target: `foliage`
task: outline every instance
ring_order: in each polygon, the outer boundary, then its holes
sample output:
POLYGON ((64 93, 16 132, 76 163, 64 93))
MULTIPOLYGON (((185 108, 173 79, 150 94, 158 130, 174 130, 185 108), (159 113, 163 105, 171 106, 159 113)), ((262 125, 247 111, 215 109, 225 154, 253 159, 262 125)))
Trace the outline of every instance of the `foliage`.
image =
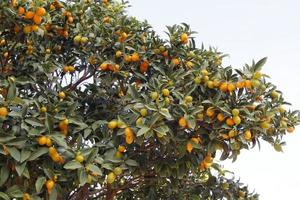
POLYGON ((125 13, 126 3, 110 2, 106 0, 65 1, 51 0, 12 0, 0 2, 0 71, 0 127, 0 197, 4 199, 19 198, 30 199, 120 199, 258 199, 257 195, 249 192, 245 186, 227 176, 214 159, 218 150, 221 156, 221 160, 230 159, 236 160, 241 150, 254 147, 262 139, 275 146, 276 150, 281 151, 282 136, 294 130, 294 126, 299 123, 298 112, 283 109, 285 102, 283 96, 261 71, 266 59, 247 65, 241 70, 222 66, 222 59, 225 55, 213 49, 196 48, 190 27, 185 24, 168 27, 168 40, 160 39, 147 23, 139 21, 125 13))

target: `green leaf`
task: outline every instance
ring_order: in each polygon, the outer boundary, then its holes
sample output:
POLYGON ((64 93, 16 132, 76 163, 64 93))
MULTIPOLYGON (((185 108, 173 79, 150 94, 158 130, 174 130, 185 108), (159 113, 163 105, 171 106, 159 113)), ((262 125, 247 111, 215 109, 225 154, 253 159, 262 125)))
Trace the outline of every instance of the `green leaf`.
POLYGON ((139 96, 137 91, 134 86, 133 86, 129 84, 128 87, 128 94, 130 94, 132 99, 138 99, 139 96))
POLYGON ((283 151, 282 147, 280 143, 275 143, 274 145, 274 149, 278 152, 283 152, 283 151))
POLYGON ((9 101, 13 100, 16 96, 16 87, 15 82, 11 81, 8 82, 10 82, 7 95, 7 100, 9 101))
POLYGON ((7 136, 5 137, 0 137, 0 142, 3 143, 9 142, 9 141, 14 139, 17 137, 13 136, 7 136))
POLYGON ((149 127, 143 127, 140 129, 139 130, 137 133, 137 137, 141 136, 148 132, 150 129, 149 127))
POLYGON ((9 176, 10 172, 5 165, 3 166, 2 167, 0 173, 0 187, 5 183, 9 176))
POLYGON ((46 178, 44 177, 38 177, 35 184, 36 192, 39 193, 40 193, 41 190, 44 185, 45 181, 46 183, 46 178))
POLYGON ((89 166, 88 164, 89 170, 98 175, 102 175, 102 173, 101 169, 97 166, 93 164, 89 164, 89 166))
POLYGON ((82 164, 77 161, 73 160, 68 162, 64 165, 65 170, 66 169, 70 169, 73 170, 76 169, 81 168, 84 166, 82 164))
POLYGON ((161 108, 163 109, 160 109, 159 113, 165 117, 165 118, 169 120, 173 119, 173 118, 169 112, 169 110, 165 108, 161 108))
POLYGON ((15 160, 19 162, 20 160, 20 152, 14 147, 7 147, 7 149, 10 154, 15 160))
POLYGON ((78 171, 77 172, 80 185, 80 186, 84 185, 87 181, 87 174, 85 170, 86 169, 78 169, 78 171))
POLYGON ((9 196, 6 194, 2 192, 0 192, 0 199, 5 200, 10 200, 9 196))
POLYGON ((63 135, 59 134, 55 134, 57 135, 51 135, 51 139, 60 146, 66 148, 64 149, 68 149, 68 145, 66 144, 66 140, 65 140, 63 135))
POLYGON ((103 165, 102 163, 102 168, 110 170, 113 170, 113 164, 111 163, 104 163, 103 165))
POLYGON ((57 191, 55 185, 51 192, 49 196, 49 200, 57 200, 57 191))
POLYGON ((136 162, 136 161, 131 159, 127 159, 125 162, 125 164, 129 165, 127 166, 131 166, 136 167, 140 165, 136 162))
POLYGON ((36 160, 36 159, 44 154, 48 153, 48 148, 44 147, 40 147, 39 149, 38 147, 38 150, 33 152, 28 160, 29 161, 36 160))
POLYGON ((25 119, 24 121, 29 125, 35 127, 42 127, 45 125, 43 123, 36 119, 32 118, 30 119, 25 119))
POLYGON ((16 166, 16 170, 19 176, 23 176, 22 175, 24 171, 26 166, 26 162, 25 162, 21 164, 17 164, 16 166))
POLYGON ((23 197, 23 193, 19 187, 20 186, 15 185, 13 186, 8 189, 7 189, 6 193, 10 196, 15 198, 19 198, 23 197))
POLYGON ((265 63, 266 63, 267 59, 267 57, 265 57, 263 58, 256 63, 254 69, 254 71, 260 71, 265 63))
POLYGON ((107 124, 107 121, 105 120, 97 120, 99 121, 95 121, 92 125, 91 128, 92 126, 93 131, 94 131, 102 125, 103 125, 107 124))
POLYGON ((30 151, 23 149, 22 149, 20 157, 21 157, 20 160, 21 163, 28 159, 30 157, 31 153, 30 151))
POLYGON ((46 113, 45 118, 45 124, 46 128, 48 131, 48 133, 52 133, 53 127, 54 122, 53 124, 53 118, 50 114, 46 113))

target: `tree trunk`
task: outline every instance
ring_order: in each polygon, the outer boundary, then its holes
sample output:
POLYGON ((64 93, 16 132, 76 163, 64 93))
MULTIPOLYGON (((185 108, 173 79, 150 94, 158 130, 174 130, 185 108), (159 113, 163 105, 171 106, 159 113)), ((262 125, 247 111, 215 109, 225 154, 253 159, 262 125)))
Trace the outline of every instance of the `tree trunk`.
POLYGON ((112 189, 111 185, 109 184, 108 183, 107 189, 106 196, 105 200, 113 200, 116 194, 116 191, 112 189))

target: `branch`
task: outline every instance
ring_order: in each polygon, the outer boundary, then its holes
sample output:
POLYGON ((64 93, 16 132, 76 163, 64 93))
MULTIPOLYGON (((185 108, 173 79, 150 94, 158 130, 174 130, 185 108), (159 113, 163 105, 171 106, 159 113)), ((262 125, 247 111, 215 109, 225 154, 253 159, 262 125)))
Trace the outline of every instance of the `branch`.
POLYGON ((84 74, 72 85, 71 84, 70 90, 75 90, 79 84, 80 84, 84 81, 90 78, 94 75, 95 71, 95 70, 92 71, 90 75, 88 75, 90 71, 85 68, 84 74))

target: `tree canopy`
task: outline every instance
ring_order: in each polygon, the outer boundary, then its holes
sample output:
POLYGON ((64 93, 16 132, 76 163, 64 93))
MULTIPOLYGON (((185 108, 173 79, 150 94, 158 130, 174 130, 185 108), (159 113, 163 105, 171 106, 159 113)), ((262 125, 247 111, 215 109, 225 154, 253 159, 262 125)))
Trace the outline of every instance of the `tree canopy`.
POLYGON ((226 55, 213 48, 196 47, 193 32, 187 24, 167 26, 168 39, 161 39, 147 22, 141 22, 126 13, 127 3, 104 0, 9 0, 0 2, 0 195, 2 199, 45 200, 66 199, 193 199, 258 199, 258 194, 248 191, 247 186, 235 179, 229 171, 224 170, 217 160, 236 160, 242 149, 250 149, 259 144, 261 140, 267 141, 279 152, 283 143, 282 138, 287 132, 291 133, 299 122, 298 111, 287 110, 283 105, 288 105, 281 93, 269 80, 269 76, 260 71, 267 60, 264 58, 238 69, 222 65, 222 60, 226 55))

